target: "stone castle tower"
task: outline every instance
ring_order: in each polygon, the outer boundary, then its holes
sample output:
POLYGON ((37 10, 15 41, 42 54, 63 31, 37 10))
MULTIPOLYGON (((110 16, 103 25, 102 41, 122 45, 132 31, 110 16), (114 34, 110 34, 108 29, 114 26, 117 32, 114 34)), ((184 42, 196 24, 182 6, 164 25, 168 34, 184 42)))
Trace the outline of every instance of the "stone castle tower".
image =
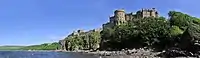
POLYGON ((113 23, 117 24, 115 25, 119 25, 125 23, 126 23, 125 16, 125 11, 122 9, 118 10, 117 9, 114 13, 114 18, 111 18, 112 21, 113 19, 113 23))
POLYGON ((137 12, 137 15, 141 16, 142 18, 147 17, 158 17, 158 13, 155 8, 151 8, 153 9, 143 9, 137 12))
POLYGON ((158 13, 155 8, 150 8, 152 9, 142 9, 136 12, 136 14, 131 13, 133 12, 129 13, 126 13, 124 9, 119 9, 114 11, 114 16, 109 17, 110 21, 108 23, 104 24, 103 23, 103 27, 111 27, 116 25, 120 25, 125 23, 129 21, 132 21, 139 18, 152 17, 158 17, 158 13))

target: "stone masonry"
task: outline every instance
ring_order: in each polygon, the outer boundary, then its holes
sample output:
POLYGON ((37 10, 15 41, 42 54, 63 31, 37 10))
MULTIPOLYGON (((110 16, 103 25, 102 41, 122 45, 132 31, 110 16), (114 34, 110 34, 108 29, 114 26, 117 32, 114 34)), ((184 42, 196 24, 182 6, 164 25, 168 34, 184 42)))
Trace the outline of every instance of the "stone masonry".
POLYGON ((129 21, 131 21, 135 19, 149 17, 158 17, 158 13, 155 8, 150 8, 152 9, 142 9, 136 12, 136 14, 131 13, 133 12, 129 13, 125 13, 125 10, 123 9, 119 9, 114 11, 114 16, 109 17, 110 21, 108 23, 104 24, 103 23, 103 28, 106 27, 111 27, 116 25, 120 25, 125 23, 129 21))

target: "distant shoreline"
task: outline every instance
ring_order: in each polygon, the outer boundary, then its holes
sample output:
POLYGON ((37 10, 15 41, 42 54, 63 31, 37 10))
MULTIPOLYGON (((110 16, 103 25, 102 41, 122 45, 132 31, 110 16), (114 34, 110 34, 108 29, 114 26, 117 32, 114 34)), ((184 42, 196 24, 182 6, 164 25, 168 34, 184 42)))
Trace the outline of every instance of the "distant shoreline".
POLYGON ((59 51, 51 50, 0 50, 1 51, 52 51, 57 52, 59 51))
POLYGON ((96 51, 92 52, 87 50, 81 50, 73 51, 59 50, 0 50, 0 52, 3 51, 18 51, 33 52, 58 52, 69 53, 73 53, 78 54, 76 53, 83 55, 96 56, 104 58, 121 58, 119 57, 128 58, 139 58, 137 57, 142 58, 146 58, 144 57, 149 58, 161 58, 166 56, 157 56, 159 55, 164 52, 154 52, 150 50, 140 49, 131 49, 133 50, 129 50, 115 51, 96 51))

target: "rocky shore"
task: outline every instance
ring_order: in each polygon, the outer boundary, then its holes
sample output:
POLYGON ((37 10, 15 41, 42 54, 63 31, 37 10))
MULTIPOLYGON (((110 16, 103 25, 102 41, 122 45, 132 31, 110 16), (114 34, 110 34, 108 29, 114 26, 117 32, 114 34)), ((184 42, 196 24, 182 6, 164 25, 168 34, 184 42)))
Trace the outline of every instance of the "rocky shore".
POLYGON ((138 49, 124 49, 120 51, 96 51, 84 50, 68 51, 64 51, 67 52, 74 52, 78 53, 91 55, 95 56, 99 56, 101 58, 200 58, 200 53, 195 53, 189 52, 182 50, 181 50, 178 48, 173 48, 160 52, 155 52, 151 49, 147 49, 142 48, 138 49))
POLYGON ((156 55, 158 55, 162 52, 151 52, 154 51, 150 49, 146 49, 140 48, 142 49, 126 49, 128 50, 124 49, 120 51, 96 51, 82 50, 72 51, 75 52, 79 52, 80 53, 93 55, 102 57, 103 58, 161 58, 156 55))

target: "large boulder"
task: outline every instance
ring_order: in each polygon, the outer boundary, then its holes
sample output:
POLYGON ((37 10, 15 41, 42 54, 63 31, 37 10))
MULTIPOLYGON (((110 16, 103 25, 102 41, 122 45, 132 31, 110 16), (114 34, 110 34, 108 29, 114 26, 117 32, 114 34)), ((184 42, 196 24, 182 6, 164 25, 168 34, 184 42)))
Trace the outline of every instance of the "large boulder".
POLYGON ((197 56, 193 54, 193 53, 185 51, 186 50, 182 50, 178 48, 174 47, 168 49, 164 52, 163 52, 157 56, 169 58, 172 57, 185 57, 189 56, 192 57, 197 56))
POLYGON ((179 47, 186 50, 193 52, 198 51, 200 46, 200 25, 196 24, 191 24, 186 30, 183 34, 181 40, 180 39, 180 43, 179 47))
POLYGON ((62 50, 66 50, 66 40, 60 40, 59 42, 61 49, 62 50))

